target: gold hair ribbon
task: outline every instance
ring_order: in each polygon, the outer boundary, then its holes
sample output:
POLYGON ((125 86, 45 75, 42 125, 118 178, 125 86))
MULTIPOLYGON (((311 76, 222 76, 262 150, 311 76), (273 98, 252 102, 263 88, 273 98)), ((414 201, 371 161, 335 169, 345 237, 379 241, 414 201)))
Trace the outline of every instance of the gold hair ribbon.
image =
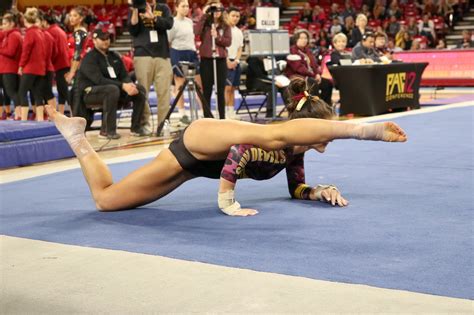
POLYGON ((299 101, 296 107, 296 111, 300 111, 310 95, 309 95, 308 91, 304 91, 304 95, 299 101))

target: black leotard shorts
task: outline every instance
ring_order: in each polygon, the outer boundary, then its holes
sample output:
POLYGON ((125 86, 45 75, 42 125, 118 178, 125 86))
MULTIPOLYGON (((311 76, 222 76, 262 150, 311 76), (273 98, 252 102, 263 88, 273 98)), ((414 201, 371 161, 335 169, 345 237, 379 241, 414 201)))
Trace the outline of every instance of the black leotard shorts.
POLYGON ((183 169, 189 172, 197 177, 204 177, 217 179, 220 178, 220 175, 225 162, 225 160, 215 160, 205 161, 199 160, 193 156, 185 146, 183 138, 184 138, 184 131, 178 139, 174 140, 170 145, 169 148, 183 169))

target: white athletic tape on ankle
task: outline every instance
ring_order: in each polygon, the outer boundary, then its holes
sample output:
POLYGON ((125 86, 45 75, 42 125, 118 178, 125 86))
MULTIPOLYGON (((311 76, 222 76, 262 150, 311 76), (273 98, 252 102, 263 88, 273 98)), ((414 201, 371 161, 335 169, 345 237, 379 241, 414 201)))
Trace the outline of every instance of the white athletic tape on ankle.
POLYGON ((230 190, 222 193, 218 193, 218 205, 221 211, 228 215, 234 215, 237 211, 241 210, 241 208, 240 204, 236 201, 235 200, 234 190, 230 190))
POLYGON ((334 185, 318 185, 314 188, 316 189, 315 195, 318 201, 326 201, 322 196, 322 192, 328 188, 334 190, 339 191, 337 187, 334 185))

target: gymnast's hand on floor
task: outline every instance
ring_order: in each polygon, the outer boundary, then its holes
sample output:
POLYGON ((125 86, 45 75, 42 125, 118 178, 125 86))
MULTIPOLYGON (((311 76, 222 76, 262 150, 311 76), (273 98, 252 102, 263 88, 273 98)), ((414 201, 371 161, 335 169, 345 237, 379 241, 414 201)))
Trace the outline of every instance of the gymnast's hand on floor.
POLYGON ((339 191, 336 186, 332 185, 319 185, 313 189, 310 193, 310 200, 316 200, 329 203, 333 206, 339 205, 337 206, 343 207, 348 205, 348 200, 344 199, 339 191))
POLYGON ((238 210, 237 210, 230 214, 232 216, 252 216, 258 214, 258 211, 254 209, 246 208, 238 210))

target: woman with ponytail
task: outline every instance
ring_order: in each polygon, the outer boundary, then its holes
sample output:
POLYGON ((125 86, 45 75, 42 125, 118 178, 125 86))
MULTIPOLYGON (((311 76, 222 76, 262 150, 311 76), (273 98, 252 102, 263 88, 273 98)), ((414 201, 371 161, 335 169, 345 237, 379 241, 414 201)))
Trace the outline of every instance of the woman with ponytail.
POLYGON ((85 25, 85 21, 87 13, 86 8, 79 6, 72 9, 69 14, 69 24, 73 30, 73 44, 74 50, 72 58, 70 71, 66 73, 65 78, 68 83, 71 84, 73 79, 75 76, 80 64, 81 59, 82 59, 86 52, 86 41, 88 37, 88 33, 85 25))
POLYGON ((220 178, 218 204, 221 211, 228 215, 239 216, 254 215, 258 211, 251 209, 242 209, 234 196, 234 187, 238 178, 269 179, 286 167, 290 193, 293 198, 323 201, 333 205, 346 206, 347 202, 334 185, 319 185, 313 188, 304 182, 304 153, 311 148, 323 153, 328 143, 336 139, 351 139, 393 142, 405 142, 407 137, 403 130, 393 122, 385 122, 370 124, 357 124, 330 120, 332 116, 332 108, 313 94, 313 82, 296 79, 289 86, 291 101, 289 106, 290 120, 280 124, 261 125, 247 122, 230 120, 200 119, 192 122, 179 138, 173 141, 168 148, 162 150, 155 159, 114 184, 110 170, 90 145, 84 135, 86 120, 79 117, 69 118, 57 112, 54 108, 47 106, 48 113, 58 129, 68 142, 79 160, 83 172, 97 207, 100 211, 111 211, 132 209, 159 199, 171 192, 185 182, 196 177, 220 178))
POLYGON ((21 108, 21 120, 27 120, 29 109, 28 96, 28 91, 32 91, 34 104, 31 105, 37 105, 36 110, 36 116, 38 120, 42 120, 44 115, 42 84, 43 77, 46 75, 47 68, 47 64, 46 60, 47 56, 44 34, 38 26, 39 18, 39 12, 37 8, 28 8, 24 15, 24 22, 26 31, 22 47, 22 52, 19 64, 19 70, 18 72, 21 76, 18 95, 21 108))

